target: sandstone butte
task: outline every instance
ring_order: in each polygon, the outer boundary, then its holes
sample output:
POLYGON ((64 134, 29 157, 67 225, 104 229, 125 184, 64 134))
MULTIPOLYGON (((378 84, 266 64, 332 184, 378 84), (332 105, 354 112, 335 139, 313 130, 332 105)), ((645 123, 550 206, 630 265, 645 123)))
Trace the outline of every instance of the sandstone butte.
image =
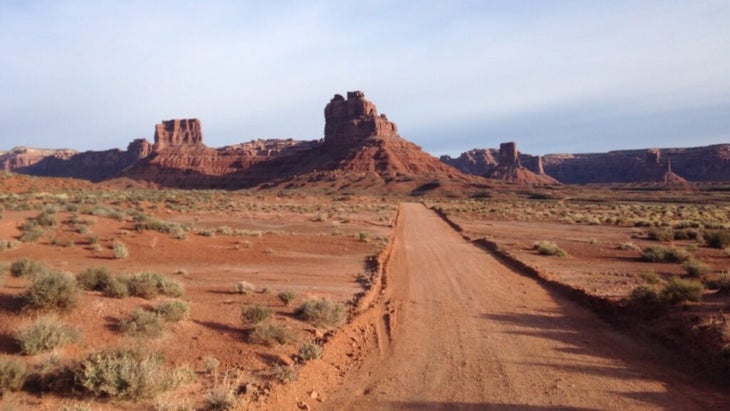
POLYGON ((499 149, 472 149, 455 158, 444 156, 439 160, 400 136, 396 125, 359 91, 353 91, 344 96, 336 94, 324 108, 324 137, 317 140, 272 139, 258 140, 217 148, 207 147, 203 141, 202 125, 199 119, 174 119, 156 124, 153 144, 145 139, 134 139, 125 150, 88 151, 81 153, 70 150, 46 150, 19 148, 0 154, 3 170, 34 175, 78 178, 95 181, 125 178, 155 185, 184 188, 306 188, 328 192, 359 191, 404 193, 425 192, 463 192, 465 187, 482 188, 497 180, 518 184, 543 185, 566 183, 656 182, 676 186, 686 185, 688 181, 730 181, 730 145, 677 149, 631 150, 592 154, 553 154, 538 156, 520 153, 514 142, 502 143, 499 149))

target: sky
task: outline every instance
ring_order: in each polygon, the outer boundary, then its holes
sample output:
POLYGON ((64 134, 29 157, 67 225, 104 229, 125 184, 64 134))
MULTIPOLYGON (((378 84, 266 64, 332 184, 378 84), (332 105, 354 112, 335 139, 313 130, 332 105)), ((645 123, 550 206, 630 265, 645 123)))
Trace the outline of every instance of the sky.
POLYGON ((219 147, 261 138, 320 139, 324 133, 323 108, 334 95, 358 89, 398 126, 400 135, 435 155, 456 155, 472 148, 493 148, 506 141, 516 141, 521 152, 533 154, 593 152, 654 147, 684 147, 730 142, 730 0, 551 1, 491 0, 228 1, 0 0, 0 151, 21 146, 85 150, 124 149, 133 138, 153 139, 155 123, 172 118, 200 118, 205 145, 219 147))

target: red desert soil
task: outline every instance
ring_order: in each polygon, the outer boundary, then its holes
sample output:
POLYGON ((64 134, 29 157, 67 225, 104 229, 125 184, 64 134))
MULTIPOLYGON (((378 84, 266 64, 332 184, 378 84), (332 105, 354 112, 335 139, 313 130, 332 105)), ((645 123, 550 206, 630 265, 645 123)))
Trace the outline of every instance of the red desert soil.
POLYGON ((312 363, 303 369, 297 382, 275 390, 266 409, 291 409, 295 407, 330 410, 521 409, 725 409, 730 402, 730 395, 708 387, 668 366, 675 358, 662 349, 616 331, 585 309, 544 289, 535 280, 523 276, 502 264, 491 255, 469 243, 431 211, 419 204, 402 204, 383 294, 373 306, 339 333, 329 346, 322 361, 312 363))

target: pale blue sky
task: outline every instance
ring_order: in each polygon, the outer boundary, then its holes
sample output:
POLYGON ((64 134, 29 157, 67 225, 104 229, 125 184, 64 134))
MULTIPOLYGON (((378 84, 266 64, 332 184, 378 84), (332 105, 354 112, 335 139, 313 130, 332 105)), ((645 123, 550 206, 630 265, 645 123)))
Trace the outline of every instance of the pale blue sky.
POLYGON ((261 138, 320 139, 324 127, 323 108, 333 94, 359 89, 398 125, 400 134, 433 154, 455 154, 476 147, 498 147, 500 142, 513 140, 527 153, 585 152, 632 148, 730 143, 730 1, 699 0, 569 1, 241 1, 16 1, 0 0, 0 151, 19 145, 87 149, 123 148, 134 138, 152 138, 154 124, 164 119, 196 117, 202 120, 205 144, 215 147, 261 138))

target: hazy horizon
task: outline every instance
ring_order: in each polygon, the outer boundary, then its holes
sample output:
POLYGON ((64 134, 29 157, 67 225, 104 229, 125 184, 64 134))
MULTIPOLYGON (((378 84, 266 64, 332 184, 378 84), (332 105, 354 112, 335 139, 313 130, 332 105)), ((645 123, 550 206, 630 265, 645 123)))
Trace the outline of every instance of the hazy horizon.
POLYGON ((7 1, 0 3, 0 43, 3 47, 0 107, 0 152, 19 146, 89 150, 124 149, 135 137, 152 140, 155 123, 172 118, 200 118, 206 146, 219 147, 262 138, 321 139, 324 126, 323 108, 333 95, 359 89, 398 125, 400 135, 435 155, 455 155, 473 148, 497 148, 500 142, 516 141, 520 150, 532 154, 601 152, 627 149, 700 146, 730 142, 730 1, 682 2, 678 1, 606 2, 576 1, 425 1, 412 4, 394 1, 289 2, 193 1, 59 1, 7 1))

